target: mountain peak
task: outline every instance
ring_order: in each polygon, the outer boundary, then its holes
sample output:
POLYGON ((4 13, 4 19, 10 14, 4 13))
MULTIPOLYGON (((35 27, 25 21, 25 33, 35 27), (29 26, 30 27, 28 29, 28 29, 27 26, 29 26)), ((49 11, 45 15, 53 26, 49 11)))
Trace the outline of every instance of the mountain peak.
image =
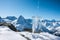
POLYGON ((25 18, 21 15, 20 14, 19 18, 23 18, 23 19, 25 18))
POLYGON ((22 24, 26 22, 25 18, 21 15, 18 17, 17 24, 22 24))

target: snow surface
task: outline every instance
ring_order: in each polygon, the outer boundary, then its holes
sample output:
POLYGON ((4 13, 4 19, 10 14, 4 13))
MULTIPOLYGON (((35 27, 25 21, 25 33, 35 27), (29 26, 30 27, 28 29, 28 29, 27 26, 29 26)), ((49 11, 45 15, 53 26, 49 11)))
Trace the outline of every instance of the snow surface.
POLYGON ((52 34, 50 34, 46 32, 37 33, 33 33, 25 31, 21 32, 15 32, 11 30, 6 26, 0 26, 0 40, 60 40, 60 37, 56 36, 52 34))
POLYGON ((19 34, 21 34, 25 36, 26 37, 27 37, 32 40, 60 40, 60 37, 55 36, 46 32, 36 33, 24 32, 19 32, 19 34))
POLYGON ((0 40, 27 40, 19 34, 15 32, 11 31, 7 31, 10 30, 10 29, 5 26, 0 26, 0 40), (4 27, 4 28, 3 29, 3 27, 4 27))

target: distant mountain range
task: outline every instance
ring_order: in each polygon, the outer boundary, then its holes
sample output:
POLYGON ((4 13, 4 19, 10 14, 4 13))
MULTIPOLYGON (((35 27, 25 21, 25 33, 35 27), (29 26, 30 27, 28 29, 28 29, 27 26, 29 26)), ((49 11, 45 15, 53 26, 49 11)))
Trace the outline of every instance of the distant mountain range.
POLYGON ((54 19, 51 20, 45 19, 41 21, 44 22, 60 22, 60 20, 58 21, 54 19))
MULTIPOLYGON (((19 30, 19 31, 25 31, 26 30, 26 31, 32 31, 32 19, 26 19, 21 15, 17 19, 15 16, 8 16, 6 18, 2 18, 0 17, 0 22, 7 22, 7 23, 12 23, 17 28, 17 30, 19 30)), ((58 21, 54 19, 51 20, 47 20, 47 19, 41 20, 42 23, 39 22, 40 24, 39 24, 40 26, 38 26, 38 29, 36 29, 36 32, 40 32, 41 31, 41 32, 49 32, 49 33, 52 33, 56 35, 59 33, 60 36, 60 33, 59 32, 57 32, 59 29, 60 28, 60 20, 58 21), (56 31, 56 28, 58 28, 57 31, 56 31), (56 32, 57 32, 57 33, 56 32)))
POLYGON ((13 21, 17 19, 15 16, 8 16, 5 18, 13 21))

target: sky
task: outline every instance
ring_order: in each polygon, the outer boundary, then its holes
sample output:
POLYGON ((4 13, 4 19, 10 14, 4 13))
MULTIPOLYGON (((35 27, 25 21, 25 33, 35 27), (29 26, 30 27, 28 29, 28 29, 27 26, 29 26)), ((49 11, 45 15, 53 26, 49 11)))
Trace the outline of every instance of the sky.
POLYGON ((10 16, 14 16, 19 17, 21 15, 25 17, 26 18, 32 18, 32 16, 38 16, 45 19, 53 19, 60 20, 60 0, 0 0, 0 16, 3 17, 10 16))

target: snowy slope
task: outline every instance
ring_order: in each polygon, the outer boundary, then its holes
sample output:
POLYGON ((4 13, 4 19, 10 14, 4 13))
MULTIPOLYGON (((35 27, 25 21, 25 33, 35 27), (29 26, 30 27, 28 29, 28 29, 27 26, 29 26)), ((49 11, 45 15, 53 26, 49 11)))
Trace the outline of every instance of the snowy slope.
POLYGON ((0 26, 0 40, 60 40, 60 37, 50 34, 46 32, 36 33, 26 32, 28 31, 20 32, 15 32, 11 30, 6 26, 0 26))
POLYGON ((10 31, 7 31, 0 33, 0 40, 27 40, 25 38, 18 34, 14 32, 10 31))
POLYGON ((0 40, 27 40, 19 34, 15 32, 14 32, 7 27, 5 26, 0 26, 0 40), (9 30, 10 30, 10 31, 9 32, 9 30))
POLYGON ((24 32, 19 32, 19 34, 25 35, 23 36, 31 40, 60 40, 60 37, 55 36, 46 32, 36 33, 24 32))
POLYGON ((58 28, 55 28, 55 34, 54 32, 55 35, 60 37, 60 27, 56 27, 58 28))

